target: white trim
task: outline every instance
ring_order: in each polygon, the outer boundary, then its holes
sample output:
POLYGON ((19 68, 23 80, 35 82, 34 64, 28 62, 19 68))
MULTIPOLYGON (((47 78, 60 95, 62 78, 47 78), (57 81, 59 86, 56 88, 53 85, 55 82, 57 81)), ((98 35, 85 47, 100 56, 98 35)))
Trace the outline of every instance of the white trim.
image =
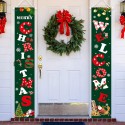
POLYGON ((14 26, 15 22, 15 16, 14 18, 15 14, 15 10, 13 9, 12 8, 12 4, 13 6, 12 0, 11 1, 11 26, 13 27, 12 30, 11 35, 11 39, 12 45, 11 43, 12 55, 12 75, 11 73, 12 77, 12 90, 11 88, 12 93, 11 96, 12 94, 11 100, 12 98, 11 110, 12 116, 10 117, 14 118, 15 114, 15 70, 13 69, 15 69, 14 65, 15 55, 15 48, 14 50, 15 46, 15 36, 14 38, 15 24, 14 26))
MULTIPOLYGON (((112 72, 113 67, 113 63, 112 62, 113 58, 112 53, 113 55, 113 49, 112 44, 111 45, 111 118, 113 118, 113 82, 114 84, 113 80, 113 76, 112 78, 113 74, 113 70, 112 72)), ((111 35, 113 36, 113 22, 112 19, 113 21, 112 15, 113 17, 113 13, 111 9, 111 35)), ((111 43, 112 43, 112 41, 113 37, 111 37, 111 43)))
POLYGON ((22 0, 18 3, 17 7, 18 7, 25 1, 32 7, 34 7, 30 1, 28 0, 22 0))
MULTIPOLYGON (((89 85, 90 91, 90 98, 89 102, 90 100, 89 105, 90 103, 89 110, 89 117, 91 118, 92 117, 91 114, 91 107, 92 93, 92 77, 91 79, 92 73, 92 69, 91 71, 92 63, 91 64, 92 57, 92 53, 91 46, 92 48, 91 43, 92 42, 91 35, 91 30, 92 32, 91 27, 91 20, 92 16, 91 9, 89 9, 89 13, 87 14, 91 15, 88 17, 90 17, 89 24, 90 22, 89 29, 89 35, 90 47, 89 45, 90 49, 89 47, 90 51, 89 50, 90 54, 90 81, 89 79, 90 83, 89 85)), ((91 3, 91 0, 90 0, 90 4, 91 3)), ((92 5, 90 5, 90 6, 91 6, 92 5)))
MULTIPOLYGON (((114 57, 113 50, 113 43, 114 39, 113 35, 115 34, 115 26, 114 28, 115 24, 115 20, 114 22, 115 16, 115 12, 113 8, 111 11, 111 30, 112 28, 111 36, 112 34, 111 41, 112 44, 111 49, 111 75, 112 73, 111 78, 111 85, 112 83, 111 87, 112 87, 111 91, 111 95, 112 101, 111 99, 112 104, 111 102, 111 108, 112 118, 116 118, 115 109, 115 80, 114 75, 115 77, 114 73, 115 75, 115 68, 112 67, 114 67, 113 60, 113 55, 114 57)), ((111 3, 111 6, 113 6, 112 3, 113 5, 113 1, 111 1, 110 5, 111 3)))
POLYGON ((96 7, 99 3, 103 1, 103 2, 107 7, 111 8, 111 6, 104 0, 100 0, 98 1, 92 6, 90 7, 96 7))
MULTIPOLYGON (((35 107, 34 106, 35 110, 35 118, 38 117, 38 74, 37 76, 38 72, 37 74, 38 68, 38 64, 37 66, 38 63, 38 59, 37 61, 38 57, 37 59, 38 55, 38 43, 37 39, 38 35, 37 33, 38 31, 38 27, 37 29, 38 25, 37 21, 38 22, 37 16, 38 18, 38 13, 36 8, 35 15, 35 101, 34 99, 35 103, 34 101, 35 107)), ((34 0, 34 5, 37 9, 38 3, 37 5, 38 1, 39 0, 34 0)))

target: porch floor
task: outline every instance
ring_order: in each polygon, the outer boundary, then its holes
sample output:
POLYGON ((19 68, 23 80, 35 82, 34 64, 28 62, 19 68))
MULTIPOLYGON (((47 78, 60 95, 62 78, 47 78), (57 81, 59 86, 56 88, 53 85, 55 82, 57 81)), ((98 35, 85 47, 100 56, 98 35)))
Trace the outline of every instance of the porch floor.
MULTIPOLYGON (((29 123, 25 122, 0 122, 0 125, 41 125, 41 123, 37 122, 27 122, 29 123)), ((112 123, 108 122, 85 122, 85 125, 125 125, 125 122, 116 122, 112 123)))

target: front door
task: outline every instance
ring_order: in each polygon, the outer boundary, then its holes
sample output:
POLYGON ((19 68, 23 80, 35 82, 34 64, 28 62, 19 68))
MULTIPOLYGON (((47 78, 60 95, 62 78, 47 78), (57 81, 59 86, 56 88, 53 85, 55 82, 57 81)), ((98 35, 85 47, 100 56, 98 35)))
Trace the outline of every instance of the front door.
POLYGON ((89 50, 88 29, 89 25, 88 20, 89 15, 88 12, 88 0, 74 0, 76 1, 70 0, 38 0, 38 56, 42 56, 42 60, 38 60, 38 63, 42 63, 43 68, 42 69, 41 74, 41 78, 39 77, 40 73, 38 68, 38 104, 47 103, 47 104, 54 103, 88 103, 89 101, 90 94, 89 87, 90 81, 89 83, 90 75, 89 59, 90 57, 89 50), (81 19, 85 20, 84 24, 84 28, 86 31, 85 36, 86 42, 82 44, 81 51, 76 53, 72 52, 69 56, 65 55, 60 56, 48 50, 47 49, 46 41, 44 40, 43 35, 43 29, 47 24, 48 20, 50 19, 51 15, 55 14, 58 10, 63 10, 63 8, 67 10, 76 17, 77 20, 81 19))

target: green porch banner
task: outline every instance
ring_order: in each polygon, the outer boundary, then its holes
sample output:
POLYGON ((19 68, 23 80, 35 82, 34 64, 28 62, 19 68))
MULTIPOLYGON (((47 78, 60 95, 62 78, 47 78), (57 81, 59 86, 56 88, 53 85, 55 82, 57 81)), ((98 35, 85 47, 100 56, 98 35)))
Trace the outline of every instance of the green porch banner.
POLYGON ((92 83, 91 81, 92 87, 92 108, 91 106, 92 112, 91 111, 92 118, 111 118, 111 9, 109 8, 95 7, 97 8, 92 8, 92 37, 91 35, 92 41, 92 64, 92 83))
POLYGON ((21 7, 19 8, 15 8, 15 117, 33 118, 34 116, 34 109, 35 105, 34 100, 34 86, 35 82, 34 75, 34 53, 34 42, 35 44, 34 32, 35 28, 34 27, 34 8, 28 7, 21 7))

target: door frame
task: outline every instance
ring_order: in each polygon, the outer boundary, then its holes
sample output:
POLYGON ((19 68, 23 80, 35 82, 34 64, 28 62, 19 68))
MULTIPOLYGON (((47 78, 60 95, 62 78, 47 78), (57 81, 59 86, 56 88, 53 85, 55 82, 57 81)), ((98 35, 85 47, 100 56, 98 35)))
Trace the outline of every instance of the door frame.
POLYGON ((35 97, 34 95, 35 99, 34 101, 35 105, 35 108, 34 106, 35 110, 35 118, 39 117, 38 116, 38 40, 37 42, 38 38, 38 33, 37 35, 38 29, 38 22, 37 24, 38 20, 38 3, 37 5, 38 1, 39 0, 34 0, 35 14, 35 86, 34 84, 35 90, 35 97))
MULTIPOLYGON (((38 36, 37 31, 38 33, 38 27, 37 29, 38 25, 38 22, 37 24, 38 20, 38 0, 34 0, 35 14, 35 70, 36 68, 35 73, 35 118, 39 117, 38 116, 38 111, 39 113, 38 109, 39 111, 38 104, 38 55, 39 57, 38 52, 38 43, 37 39, 38 41, 38 36)), ((89 103, 88 114, 89 114, 88 117, 91 118, 91 79, 89 79, 89 91, 88 89, 89 93, 88 92, 89 96, 89 100, 88 105, 89 103)), ((88 37, 88 38, 89 42, 90 40, 89 50, 90 58, 89 58, 91 62, 91 35, 90 33, 88 37)), ((88 13, 90 16, 88 16, 90 24, 91 24, 91 19, 90 21, 91 17, 90 19, 91 16, 91 9, 89 9, 90 8, 90 3, 88 2, 89 3, 88 7, 89 10, 88 13)), ((89 68, 90 68, 90 72, 89 74, 91 78, 91 63, 90 63, 89 68)), ((89 32, 91 33, 91 29, 91 25, 89 25, 89 29, 90 27, 89 32)), ((75 117, 74 115, 73 117, 75 117)))

